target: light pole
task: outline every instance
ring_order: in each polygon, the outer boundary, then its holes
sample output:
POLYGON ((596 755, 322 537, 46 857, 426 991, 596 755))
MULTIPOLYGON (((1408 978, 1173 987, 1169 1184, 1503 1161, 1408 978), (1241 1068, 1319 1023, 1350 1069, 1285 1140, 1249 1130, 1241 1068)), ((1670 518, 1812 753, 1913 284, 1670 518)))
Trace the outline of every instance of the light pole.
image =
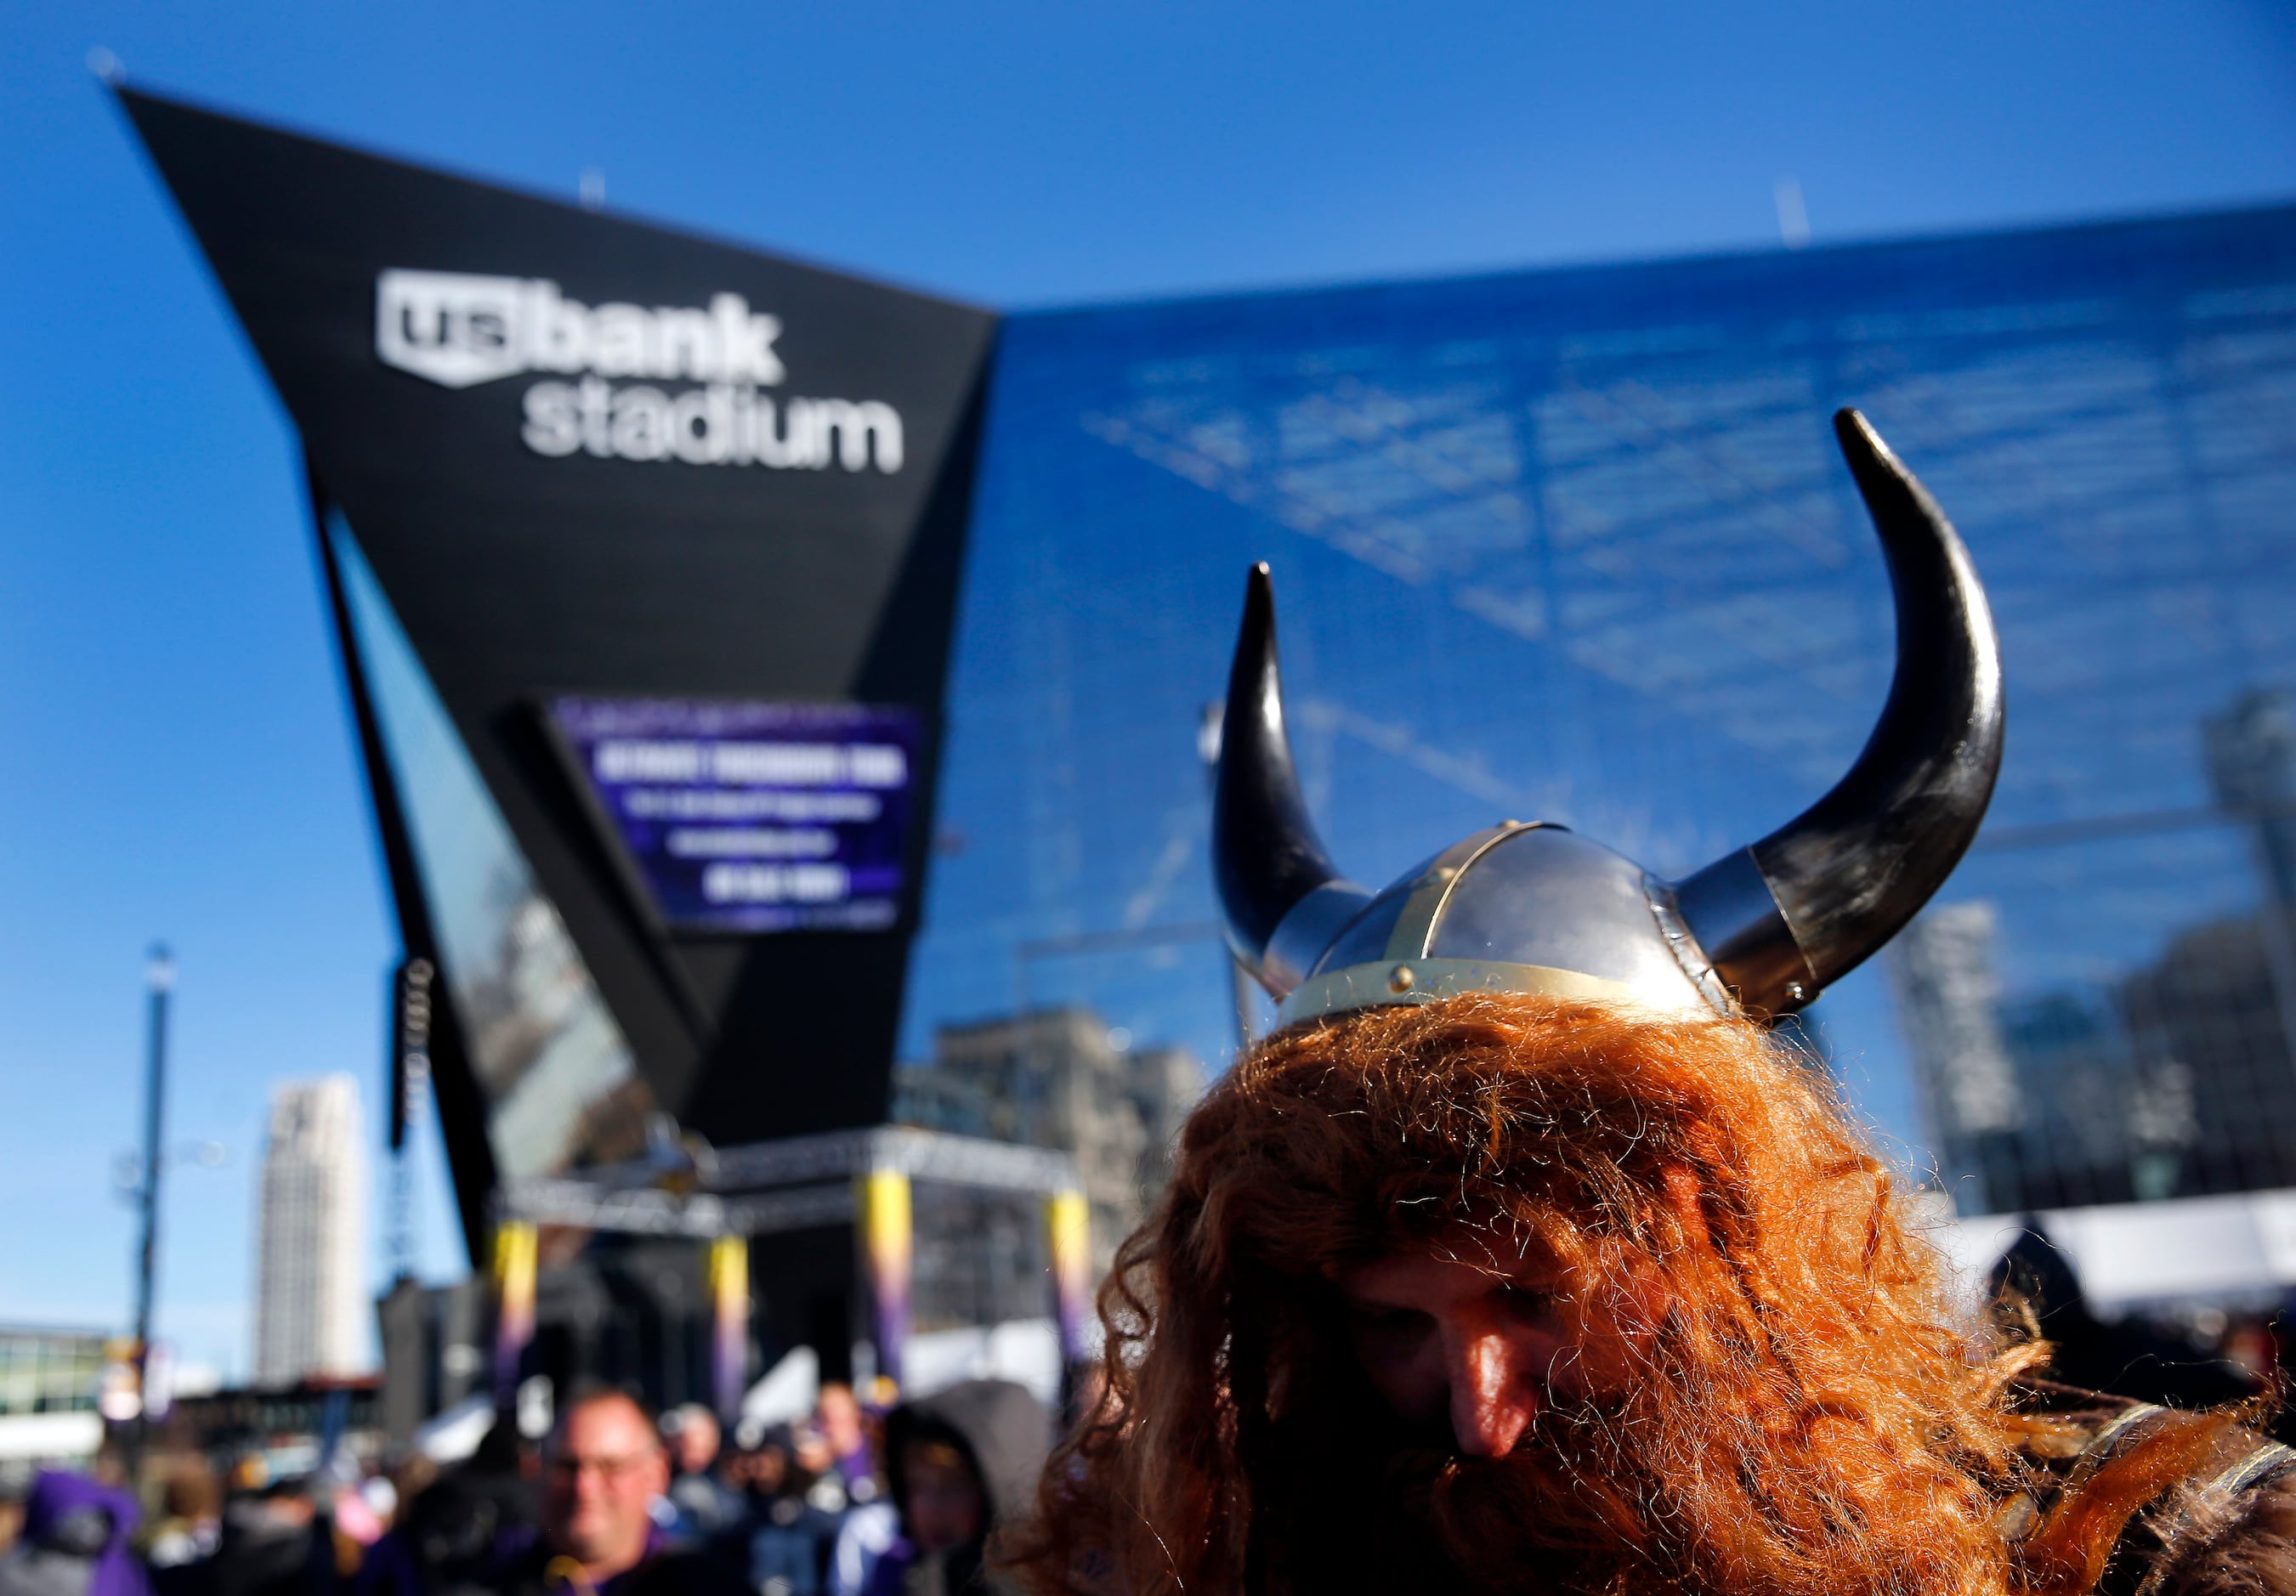
POLYGON ((156 942, 150 950, 145 973, 148 999, 148 1047, 144 1158, 140 1189, 141 1226, 135 1334, 137 1409, 130 1427, 127 1456, 129 1488, 135 1486, 147 1425, 147 1381, 155 1278, 168 1008, 176 970, 167 945, 156 942))

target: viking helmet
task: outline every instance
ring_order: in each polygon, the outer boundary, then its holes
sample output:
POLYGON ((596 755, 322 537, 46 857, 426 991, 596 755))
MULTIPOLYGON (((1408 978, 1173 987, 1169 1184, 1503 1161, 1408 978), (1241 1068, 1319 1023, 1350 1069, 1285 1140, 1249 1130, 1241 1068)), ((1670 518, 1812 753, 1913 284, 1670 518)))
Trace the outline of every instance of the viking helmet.
POLYGON ((1279 1022, 1482 990, 1607 999, 1663 1012, 1779 1017, 1801 1008, 1886 943, 1936 891, 1973 840, 1996 782, 2004 741, 1998 638, 1965 547, 1933 500, 1854 409, 1837 413, 1834 430, 1882 544, 1895 597, 1898 663, 1881 718, 1851 770, 1809 809, 1763 839, 1672 882, 1557 824, 1507 821, 1463 839, 1375 895, 1340 876, 1307 814, 1284 728, 1268 567, 1253 567, 1228 688, 1214 803, 1214 866, 1230 944, 1237 958, 1279 1002, 1279 1022))

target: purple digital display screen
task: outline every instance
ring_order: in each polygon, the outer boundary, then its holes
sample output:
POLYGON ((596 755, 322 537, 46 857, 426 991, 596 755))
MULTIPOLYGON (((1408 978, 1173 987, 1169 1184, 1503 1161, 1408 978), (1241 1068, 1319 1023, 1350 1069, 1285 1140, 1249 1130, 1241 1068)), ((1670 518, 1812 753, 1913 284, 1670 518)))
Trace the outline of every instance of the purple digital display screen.
POLYGON ((548 707, 552 722, 612 826, 662 920, 671 928, 748 933, 824 929, 876 930, 894 924, 901 898, 919 725, 916 713, 903 708, 839 704, 783 704, 587 697, 555 699, 548 707))

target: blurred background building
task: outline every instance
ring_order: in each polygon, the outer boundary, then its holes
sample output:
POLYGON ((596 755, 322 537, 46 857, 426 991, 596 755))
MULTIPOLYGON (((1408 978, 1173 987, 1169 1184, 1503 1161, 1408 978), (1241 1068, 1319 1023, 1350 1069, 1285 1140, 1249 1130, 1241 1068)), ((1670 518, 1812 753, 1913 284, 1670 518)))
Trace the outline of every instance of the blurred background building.
MULTIPOLYGON (((1168 1174, 1170 1154, 1180 1125, 1205 1084, 1201 1060, 1182 1047, 1136 1047, 1128 1030, 1111 1027, 1087 1008, 1064 1008, 946 1027, 937 1033, 931 1063, 901 1071, 893 1114, 898 1121, 932 1129, 1062 1150, 1075 1155, 1091 1215, 1091 1271, 1095 1281, 1107 1272, 1119 1243, 1140 1223, 1168 1174)), ((1003 1240, 1031 1233, 1036 1221, 1018 1204, 951 1193, 947 1199, 964 1206, 926 1230, 939 1242, 920 1256, 916 1289, 929 1317, 935 1297, 947 1297, 950 1307, 1004 1294, 979 1281, 1007 1278, 1004 1257, 1027 1260, 1022 1289, 1033 1300, 1043 1294, 1030 1276, 1042 1268, 1036 1248, 1003 1240)))
POLYGON ((79 1463, 93 1458, 102 1440, 104 1427, 97 1407, 107 1354, 105 1331, 54 1326, 0 1325, 0 1489, 20 1485, 35 1464, 62 1461, 79 1463))
POLYGON ((2296 735, 2285 688, 2242 688, 2220 711, 2196 717, 2192 741, 2207 802, 2075 826, 2106 859, 2150 834, 2203 829, 2230 848, 2229 872, 2248 866, 2253 904, 2167 923, 2156 951, 2099 978, 2004 994, 1995 900, 1980 897, 1932 909, 1890 953, 1898 994, 1924 1093, 1925 1118, 1948 1183, 1966 1207, 2018 1210, 2258 1191, 2296 1184, 2296 1055, 2289 1045, 2296 997, 2289 918, 2296 874, 2296 735))
POLYGON ((365 1369, 371 1305, 366 1294, 365 1199, 367 1160, 356 1081, 346 1074, 282 1084, 274 1090, 260 1189, 255 1314, 254 1384, 258 1387, 287 1387, 313 1376, 342 1376, 365 1369))

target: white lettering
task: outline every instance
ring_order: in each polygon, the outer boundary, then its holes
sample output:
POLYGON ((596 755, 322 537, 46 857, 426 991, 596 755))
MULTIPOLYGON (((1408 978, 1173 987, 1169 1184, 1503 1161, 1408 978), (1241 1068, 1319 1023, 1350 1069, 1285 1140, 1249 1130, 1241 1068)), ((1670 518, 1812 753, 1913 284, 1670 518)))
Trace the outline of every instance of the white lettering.
POLYGON ((678 820, 748 821, 768 820, 788 823, 865 823, 876 821, 882 813, 883 801, 873 792, 694 790, 641 788, 628 792, 622 799, 623 809, 633 817, 678 820))
POLYGON ((580 452, 600 458, 709 464, 761 465, 770 470, 842 468, 849 472, 897 472, 904 462, 901 420, 890 405, 797 397, 780 403, 753 389, 716 383, 672 394, 652 385, 616 386, 597 376, 585 376, 578 385, 548 381, 533 386, 524 397, 523 441, 537 453, 557 458, 580 452))
POLYGON ((783 329, 777 316, 752 311, 742 294, 713 294, 708 308, 605 303, 594 308, 564 297, 555 281, 394 269, 381 272, 377 282, 377 354, 387 364, 449 387, 464 387, 533 369, 570 374, 586 370, 606 377, 640 377, 776 386, 787 374, 774 346, 783 329))
POLYGON ((898 471, 901 463, 902 444, 898 417, 890 407, 875 402, 857 405, 844 400, 814 400, 813 417, 820 436, 819 454, 813 462, 817 468, 829 463, 831 437, 838 438, 837 457, 847 471, 860 471, 869 464, 873 441, 880 468, 888 473, 898 471))
POLYGON ((655 345, 652 374, 657 378, 707 380, 718 376, 718 325, 712 317, 701 310, 663 308, 654 310, 655 345))
POLYGON ((751 423, 751 452, 757 460, 773 470, 808 464, 811 451, 803 419, 808 408, 804 400, 791 400, 783 410, 783 425, 777 437, 775 423, 776 402, 769 397, 758 396, 751 423))
POLYGON ((704 308, 609 302, 592 307, 565 297, 556 281, 391 268, 377 276, 376 353, 383 364, 449 388, 471 387, 529 371, 581 377, 578 384, 538 382, 524 395, 521 439, 537 454, 787 468, 898 473, 905 461, 903 421, 894 407, 878 400, 774 397, 757 390, 783 384, 788 373, 775 347, 783 328, 778 316, 753 310, 741 293, 716 292, 704 308), (652 386, 616 387, 617 378, 702 385, 673 393, 652 386))
POLYGON ((493 381, 527 369, 525 350, 507 334, 516 319, 523 284, 514 278, 387 269, 377 278, 377 354, 385 363, 449 388, 462 388, 493 381))
POLYGON ((734 431, 731 390, 716 383, 706 389, 688 389, 673 400, 670 442, 678 458, 689 463, 722 463, 733 454, 734 431))
POLYGON ((583 447, 587 454, 599 458, 610 457, 612 453, 611 429, 611 389, 607 382, 595 377, 586 377, 578 387, 583 447))
POLYGON ((845 750, 833 745, 726 742, 712 746, 712 773, 717 781, 727 785, 788 786, 832 786, 847 784, 845 750))
POLYGON ((705 867, 701 882, 705 899, 713 903, 836 902, 849 895, 849 874, 844 866, 833 863, 781 865, 741 864, 720 863, 705 867))
POLYGON ((566 373, 580 372, 590 364, 590 319, 583 306, 562 299, 556 282, 545 280, 527 282, 524 302, 524 327, 529 358, 535 367, 566 373))
POLYGON ((590 338, 590 368, 601 375, 610 377, 651 375, 651 318, 642 307, 626 304, 610 304, 600 307, 592 318, 590 338))
POLYGON ((781 331, 780 320, 771 315, 751 314, 742 296, 721 292, 711 299, 711 312, 718 321, 721 343, 720 377, 726 381, 769 386, 777 385, 784 380, 785 371, 772 346, 781 331))
POLYGON ((854 745, 847 749, 853 785, 866 788, 897 789, 906 786, 908 777, 905 751, 896 745, 854 745))
POLYGON ((745 829, 731 830, 675 828, 667 834, 666 842, 668 853, 679 857, 826 857, 837 851, 836 833, 821 829, 745 829))
POLYGON ((665 459, 671 454, 671 408, 667 396, 656 388, 640 386, 619 390, 613 395, 611 436, 612 452, 622 458, 643 461, 665 459))
MULTIPOLYGON (((618 784, 637 782, 699 783, 706 782, 734 787, 898 789, 906 786, 909 775, 905 751, 897 745, 843 744, 758 741, 706 742, 685 740, 611 739, 600 741, 593 753, 593 767, 600 780, 618 784)), ((852 803, 818 803, 807 808, 793 796, 788 807, 744 809, 742 814, 772 815, 786 820, 875 818, 880 801, 869 797, 852 803)), ((652 809, 653 814, 692 819, 725 812, 681 809, 652 809)))
POLYGON ((521 436, 529 448, 545 456, 561 457, 573 454, 582 446, 582 427, 576 407, 577 390, 568 384, 545 381, 529 389, 524 397, 525 422, 521 436))
POLYGON ((601 781, 612 782, 640 781, 693 782, 701 779, 705 745, 688 741, 611 740, 599 742, 593 754, 593 769, 601 781))

